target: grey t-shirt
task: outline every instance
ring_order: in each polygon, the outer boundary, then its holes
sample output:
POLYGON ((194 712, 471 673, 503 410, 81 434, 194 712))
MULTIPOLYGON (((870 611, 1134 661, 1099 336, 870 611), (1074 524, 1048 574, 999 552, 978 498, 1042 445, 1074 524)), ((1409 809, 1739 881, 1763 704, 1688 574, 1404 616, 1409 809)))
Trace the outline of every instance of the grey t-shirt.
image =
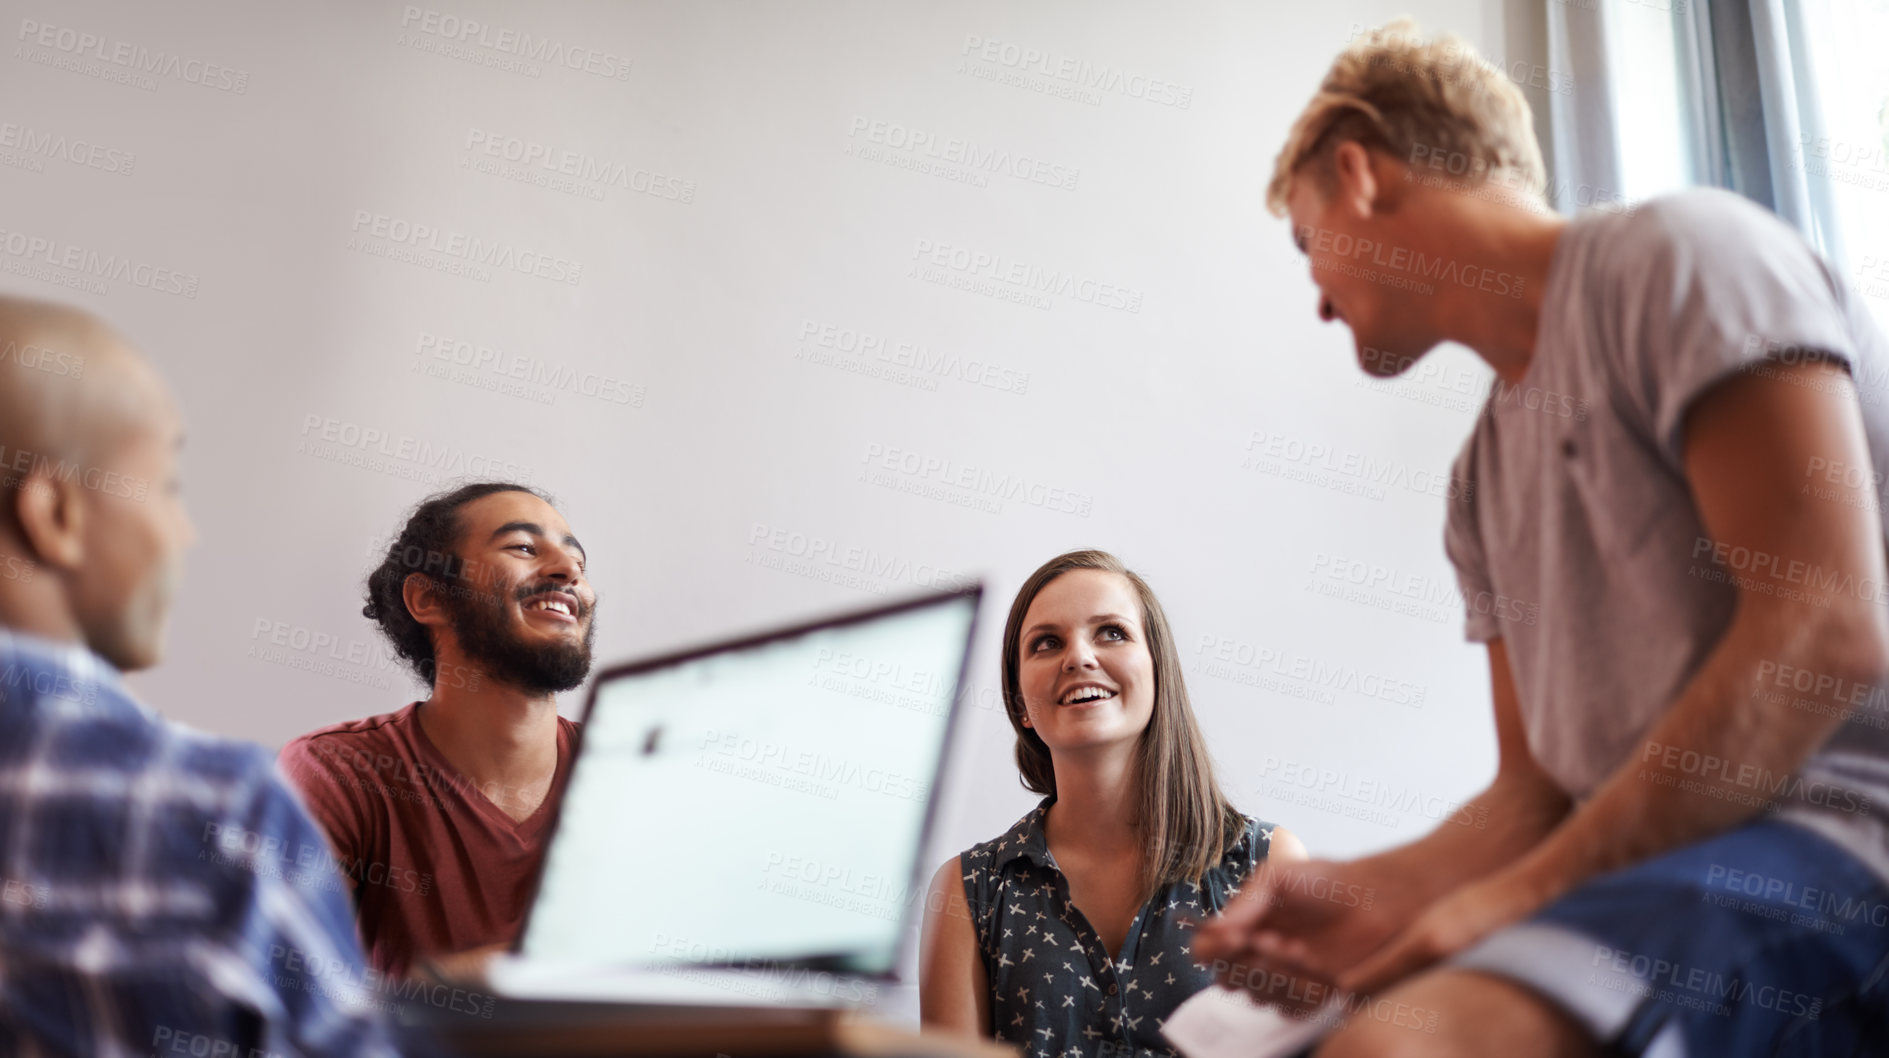
MULTIPOLYGON (((1726 191, 1695 190, 1655 199, 1630 214, 1592 213, 1571 221, 1557 245, 1546 282, 1535 357, 1520 385, 1496 383, 1455 468, 1473 487, 1451 503, 1444 540, 1467 604, 1470 640, 1505 640, 1532 755, 1566 792, 1581 800, 1639 752, 1638 745, 1705 661, 1730 624, 1739 585, 1784 596, 1842 590, 1881 601, 1884 585, 1716 547, 1703 526, 1682 472, 1683 426, 1690 404, 1738 371, 1775 373, 1777 365, 1827 358, 1847 365, 1857 385, 1873 467, 1889 467, 1888 342, 1841 280, 1795 231, 1764 210, 1726 191)), ((1889 811, 1889 690, 1839 685, 1837 694, 1857 707, 1849 720, 1795 775, 1769 774, 1741 762, 1674 755, 1648 761, 1647 782, 1698 782, 1830 837, 1889 879, 1889 832, 1878 814, 1889 811)), ((1760 668, 1762 693, 1779 708, 1829 709, 1804 692, 1820 675, 1798 673, 1782 658, 1760 668)), ((1839 496, 1831 482, 1872 479, 1880 506, 1884 479, 1870 467, 1807 467, 1802 497, 1839 496)))

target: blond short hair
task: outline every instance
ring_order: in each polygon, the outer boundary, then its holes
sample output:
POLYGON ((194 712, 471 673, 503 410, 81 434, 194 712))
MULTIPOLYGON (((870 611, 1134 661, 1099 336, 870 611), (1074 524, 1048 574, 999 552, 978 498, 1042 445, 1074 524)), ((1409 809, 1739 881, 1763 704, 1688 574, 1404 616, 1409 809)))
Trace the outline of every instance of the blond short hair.
POLYGON ((1415 23, 1403 19, 1363 33, 1336 58, 1319 89, 1295 123, 1276 161, 1266 201, 1273 214, 1283 216, 1294 181, 1303 174, 1331 187, 1330 155, 1338 142, 1350 140, 1381 151, 1423 172, 1470 187, 1492 181, 1539 197, 1547 181, 1530 110, 1518 87, 1470 46, 1452 35, 1423 41, 1415 23))

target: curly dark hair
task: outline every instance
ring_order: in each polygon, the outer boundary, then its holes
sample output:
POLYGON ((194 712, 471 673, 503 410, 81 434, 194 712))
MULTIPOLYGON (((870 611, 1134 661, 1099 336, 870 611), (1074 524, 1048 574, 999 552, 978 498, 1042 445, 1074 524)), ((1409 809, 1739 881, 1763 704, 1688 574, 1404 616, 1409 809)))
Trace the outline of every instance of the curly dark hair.
POLYGON ((493 481, 472 483, 427 497, 414 508, 379 564, 367 577, 363 615, 376 623, 398 655, 424 684, 434 683, 435 655, 431 634, 407 609, 402 589, 409 574, 423 574, 449 590, 466 588, 466 560, 455 549, 463 530, 458 513, 466 503, 500 492, 524 492, 553 503, 550 497, 534 487, 512 482, 493 481))

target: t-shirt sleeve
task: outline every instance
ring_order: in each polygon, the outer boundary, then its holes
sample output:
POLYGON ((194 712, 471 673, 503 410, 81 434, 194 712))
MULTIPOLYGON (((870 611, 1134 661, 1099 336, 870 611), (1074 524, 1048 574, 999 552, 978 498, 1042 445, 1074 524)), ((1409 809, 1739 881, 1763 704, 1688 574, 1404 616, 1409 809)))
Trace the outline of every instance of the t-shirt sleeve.
POLYGON ((1483 436, 1484 422, 1479 418, 1477 428, 1453 468, 1454 479, 1461 484, 1447 500, 1444 539, 1446 553, 1455 570, 1466 613, 1465 636, 1471 642, 1487 642, 1500 638, 1495 606, 1490 604, 1494 594, 1481 537, 1474 453, 1483 436))
POLYGON ((1606 312, 1608 300, 1619 306, 1618 329, 1611 344, 1621 399, 1641 416, 1661 454, 1675 470, 1683 468, 1684 419, 1695 402, 1710 389, 1741 371, 1760 373, 1781 365, 1821 359, 1851 365, 1856 351, 1827 266, 1796 231, 1763 209, 1727 192, 1693 192, 1661 202, 1630 222, 1621 239, 1593 256, 1599 267, 1610 269, 1611 296, 1591 303, 1588 311, 1606 312))
MULTIPOLYGON (((278 764, 282 773, 325 835, 338 861, 344 866, 359 863, 365 856, 367 815, 357 782, 353 781, 347 761, 336 752, 340 747, 336 739, 303 736, 291 742, 278 753, 278 764)), ((354 871, 343 871, 351 888, 358 884, 354 871)))

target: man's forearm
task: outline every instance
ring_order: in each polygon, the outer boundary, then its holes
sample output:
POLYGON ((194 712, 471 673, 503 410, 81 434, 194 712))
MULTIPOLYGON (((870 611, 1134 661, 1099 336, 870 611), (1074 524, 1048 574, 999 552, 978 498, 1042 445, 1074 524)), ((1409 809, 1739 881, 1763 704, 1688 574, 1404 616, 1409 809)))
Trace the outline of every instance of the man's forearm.
POLYGON ((1642 740, 1632 758, 1616 770, 1590 800, 1514 868, 1517 878, 1549 899, 1587 879, 1727 830, 1777 804, 1771 794, 1790 788, 1789 778, 1844 720, 1850 706, 1828 693, 1804 707, 1803 696, 1768 693, 1760 678, 1785 666, 1821 675, 1831 687, 1869 685, 1881 679, 1881 652, 1871 647, 1869 618, 1841 605, 1821 608, 1774 602, 1751 606, 1748 599, 1723 639, 1668 712, 1642 740))
POLYGON ((1512 779, 1499 775, 1494 782, 1423 837, 1369 858, 1394 869, 1405 888, 1398 896, 1413 906, 1426 905, 1461 885, 1487 876, 1523 857, 1540 843, 1567 816, 1571 803, 1562 795, 1531 780, 1512 779))

